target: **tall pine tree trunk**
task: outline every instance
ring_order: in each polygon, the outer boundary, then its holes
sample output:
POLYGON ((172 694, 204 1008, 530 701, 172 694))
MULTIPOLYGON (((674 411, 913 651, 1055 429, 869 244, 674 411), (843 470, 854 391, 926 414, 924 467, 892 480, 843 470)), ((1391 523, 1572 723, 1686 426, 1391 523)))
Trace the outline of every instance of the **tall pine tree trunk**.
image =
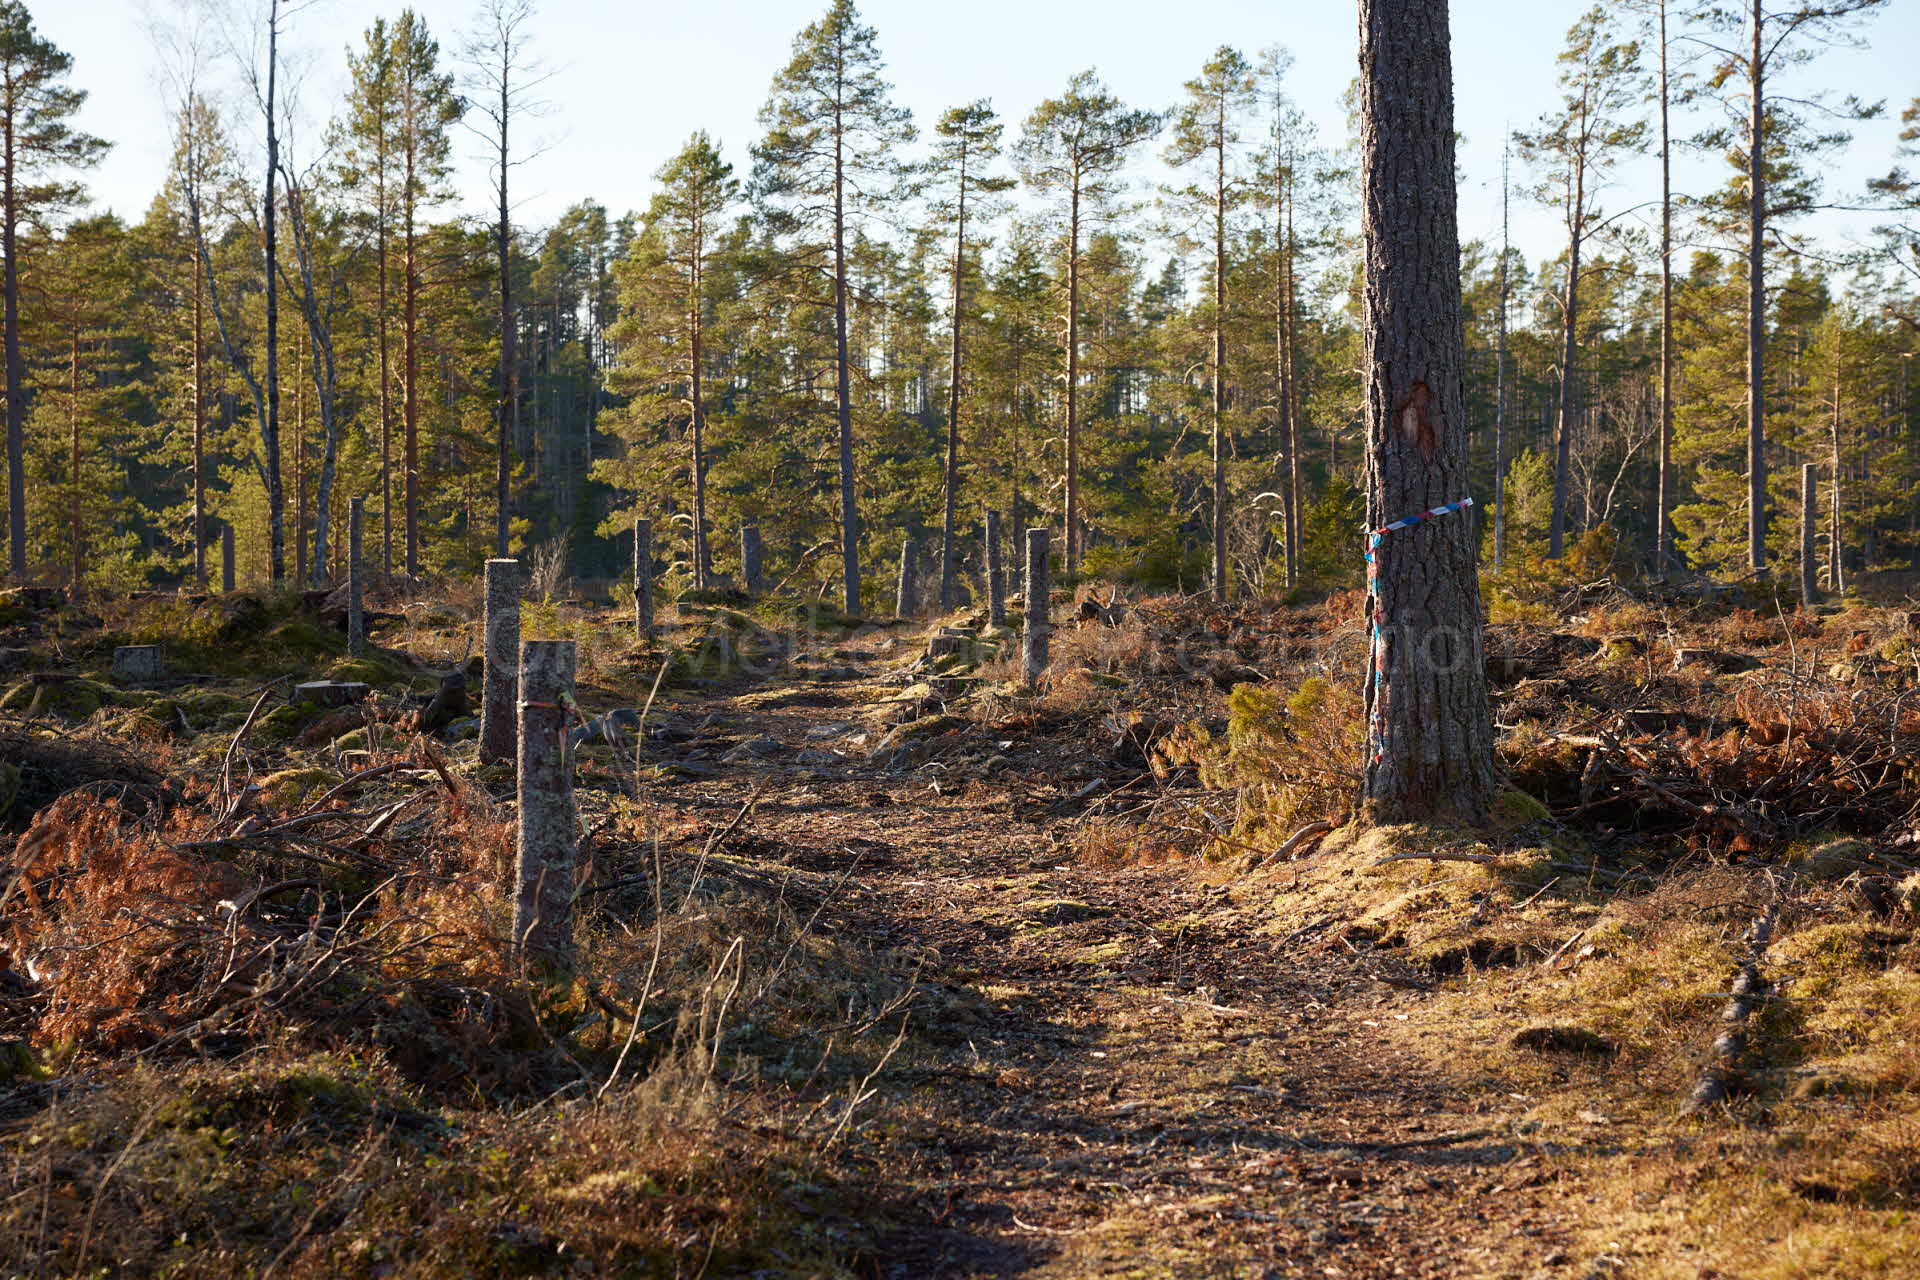
MULTIPOLYGON (((1361 0, 1362 202, 1365 245, 1364 332, 1367 421, 1368 524, 1373 530, 1468 496, 1453 103, 1447 6, 1444 0, 1361 0)), ((1364 771, 1365 814, 1377 823, 1446 818, 1476 822, 1485 816, 1494 783, 1491 724, 1483 663, 1482 622, 1471 512, 1460 511, 1382 534, 1369 610, 1374 623, 1371 669, 1365 697, 1370 743, 1364 771)))
POLYGON ((1225 388, 1226 322, 1225 175, 1224 98, 1218 108, 1216 143, 1216 185, 1214 204, 1214 253, 1211 414, 1212 425, 1213 559, 1211 588, 1215 602, 1227 600, 1227 503, 1225 461, 1225 388))
POLYGON ((858 557, 858 520, 855 488, 851 405, 848 326, 845 206, 845 134, 840 107, 836 101, 834 134, 833 231, 833 262, 836 394, 841 506, 844 612, 857 617, 860 611, 860 569, 858 557))
POLYGON ((420 471, 418 437, 419 387, 418 336, 419 267, 417 249, 416 209, 413 194, 414 157, 410 143, 407 158, 407 193, 403 196, 402 439, 404 478, 403 492, 405 533, 404 557, 405 571, 411 578, 419 576, 419 489, 420 471))
POLYGON ((279 154, 276 116, 277 46, 279 0, 270 0, 266 108, 267 167, 263 203, 265 270, 265 368, 264 385, 266 408, 262 437, 270 533, 269 575, 273 586, 279 586, 285 579, 285 524, 279 429, 277 212, 276 183, 279 154))
POLYGON ((1749 189, 1747 263, 1748 291, 1746 373, 1748 387, 1747 430, 1750 570, 1764 575, 1766 565, 1767 501, 1764 429, 1764 365, 1765 313, 1764 245, 1766 213, 1764 159, 1764 57, 1762 43, 1764 28, 1763 0, 1750 0, 1751 29, 1749 131, 1747 165, 1749 189))
POLYGON ((1067 366, 1065 392, 1066 404, 1065 527, 1064 531, 1066 571, 1070 574, 1077 573, 1080 564, 1081 540, 1079 474, 1079 431, 1078 408, 1079 359, 1080 209, 1081 200, 1080 174, 1074 173, 1069 217, 1067 265, 1068 281, 1066 326, 1067 366))
POLYGON ((1832 491, 1829 530, 1829 587, 1837 595, 1845 590, 1844 566, 1841 422, 1843 387, 1839 338, 1836 334, 1833 380, 1833 395, 1830 422, 1830 466, 1832 491))
POLYGON ((1508 329, 1509 309, 1509 210, 1510 188, 1508 165, 1511 135, 1503 141, 1502 190, 1502 238, 1498 285, 1496 392, 1493 471, 1494 509, 1493 559, 1496 572, 1502 569, 1504 558, 1505 522, 1504 490, 1506 463, 1506 438, 1508 329))
POLYGON ((389 331, 388 234, 386 183, 385 122, 381 120, 376 165, 376 257, 377 271, 376 340, 378 349, 380 472, 382 495, 382 576, 390 578, 393 572, 393 509, 391 417, 391 384, 389 331))
POLYGON ((498 393, 495 474, 495 557, 504 558, 509 554, 510 528, 510 441, 517 429, 516 357, 512 302, 510 205, 509 200, 509 154, 511 99, 509 76, 503 66, 500 81, 496 249, 500 293, 498 393))
POLYGON ((194 247, 191 369, 192 373, 192 536, 196 584, 203 593, 208 585, 205 528, 205 416, 204 337, 204 282, 199 263, 200 248, 197 238, 194 247))
POLYGON ((1577 358, 1577 330, 1581 260, 1585 226, 1585 162, 1583 153, 1574 159, 1568 219, 1569 231, 1567 276, 1563 296, 1563 326, 1560 379, 1555 447, 1555 464, 1550 523, 1549 558, 1559 560, 1564 552, 1570 461, 1570 448, 1575 408, 1577 358))
POLYGON ((4 349, 6 388, 6 439, 8 474, 8 526, 9 572, 16 581, 26 576, 26 534, 24 482, 24 448, 25 380, 19 333, 19 283, 17 241, 18 208, 17 169, 19 158, 16 109, 11 100, 0 123, 3 172, 4 191, 0 191, 0 254, 5 255, 0 267, 0 295, 4 301, 4 349))
POLYGON ((696 220, 693 239, 695 246, 689 278, 688 317, 690 365, 690 401, 693 444, 694 504, 693 578, 696 589, 709 586, 712 572, 707 525, 704 386, 703 381, 704 339, 702 301, 704 227, 696 220))
POLYGON ((1661 303, 1660 390, 1655 517, 1655 543, 1654 570, 1657 577, 1665 579, 1672 569, 1671 512, 1674 498, 1672 456, 1673 410, 1673 370, 1672 213, 1670 107, 1666 0, 1661 0, 1658 7, 1660 156, 1661 160, 1661 303))
POLYGON ((960 156, 954 251, 951 270, 952 320, 950 348, 950 377, 945 468, 940 597, 942 611, 951 611, 955 606, 957 489, 959 480, 958 457, 961 407, 963 286, 966 207, 966 156, 960 156))

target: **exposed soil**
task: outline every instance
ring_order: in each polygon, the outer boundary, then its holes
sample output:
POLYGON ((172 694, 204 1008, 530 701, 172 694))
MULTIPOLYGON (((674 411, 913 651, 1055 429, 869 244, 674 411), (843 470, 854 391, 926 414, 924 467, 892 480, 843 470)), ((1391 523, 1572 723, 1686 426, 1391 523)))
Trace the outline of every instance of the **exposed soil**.
MULTIPOLYGON (((721 829, 759 792, 743 830, 755 855, 848 876, 822 926, 925 958, 929 976, 985 993, 977 1022, 930 1030, 952 1047, 898 1060, 885 1077, 866 1149, 896 1193, 882 1223, 844 1223, 853 1236, 870 1236, 878 1274, 890 1276, 1439 1276, 1520 1274, 1570 1263, 1567 1195, 1542 1152, 1506 1132, 1514 1098, 1437 1079, 1385 1029, 1418 1003, 1419 978, 1343 942, 1305 940, 1279 947, 1250 939, 1243 908, 1181 866, 1090 867, 1059 846, 1052 830, 1084 782, 1060 780, 1060 754, 1008 745, 1008 765, 989 778, 958 778, 937 765, 904 774, 863 764, 870 701, 892 691, 865 681, 801 682, 793 698, 705 699, 678 704, 689 719, 719 713, 729 735, 781 744, 761 762, 728 764, 718 777, 664 790, 659 799, 721 829), (800 750, 841 750, 849 763, 828 770, 793 763, 800 750)), ((862 675, 880 677, 884 663, 864 661, 862 675)))

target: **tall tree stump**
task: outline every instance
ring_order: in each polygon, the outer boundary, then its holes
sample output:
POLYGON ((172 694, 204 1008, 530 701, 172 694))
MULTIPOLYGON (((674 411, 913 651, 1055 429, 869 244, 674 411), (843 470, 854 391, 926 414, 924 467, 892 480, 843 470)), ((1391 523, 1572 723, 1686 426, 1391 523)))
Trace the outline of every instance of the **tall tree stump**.
POLYGON ((1803 604, 1812 606, 1818 599, 1816 556, 1817 498, 1816 464, 1807 463, 1802 466, 1800 545, 1800 587, 1803 604))
POLYGON ((234 530, 232 524, 223 524, 221 532, 222 577, 222 592, 230 594, 236 590, 236 574, 234 530))
POLYGON ((763 557, 763 547, 760 530, 755 526, 744 526, 740 532, 742 587, 749 595, 758 596, 764 589, 762 573, 763 557))
POLYGON ((653 571, 650 521, 636 519, 633 530, 633 560, 636 632, 636 641, 644 644, 654 636, 654 611, 652 581, 653 571))
POLYGON ((1000 520, 997 512, 990 510, 985 515, 984 558, 990 625, 997 627, 1006 625, 1006 611, 1005 572, 1002 557, 1000 520))
POLYGON ((910 532, 903 536, 897 593, 896 616, 904 618, 913 616, 916 610, 918 592, 917 573, 917 541, 910 532))
POLYGON ((1038 687, 1048 664, 1049 598, 1048 565, 1050 534, 1046 527, 1027 530, 1024 591, 1025 608, 1022 651, 1024 680, 1028 687, 1038 687))
POLYGON ((574 956, 572 919, 577 857, 576 819, 566 736, 567 707, 572 699, 577 649, 574 641, 527 641, 521 648, 519 665, 516 882, 513 938, 532 967, 550 972, 570 970, 574 956))
POLYGON ((356 658, 365 656, 367 642, 363 596, 364 578, 362 563, 364 507, 364 497, 356 496, 350 499, 348 522, 348 602, 347 634, 349 655, 356 658))
POLYGON ((482 763, 510 762, 515 758, 516 714, 520 636, 520 563, 514 559, 490 559, 485 563, 484 679, 479 756, 482 763))

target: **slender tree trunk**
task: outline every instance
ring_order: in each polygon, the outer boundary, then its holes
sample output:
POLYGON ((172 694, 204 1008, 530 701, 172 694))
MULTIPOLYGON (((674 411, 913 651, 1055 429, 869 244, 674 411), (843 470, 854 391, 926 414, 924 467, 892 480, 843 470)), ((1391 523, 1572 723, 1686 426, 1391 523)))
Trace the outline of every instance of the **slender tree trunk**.
POLYGON ((704 443, 705 411, 703 384, 703 350, 704 340, 702 304, 704 227, 696 220, 694 236, 695 246, 689 278, 688 317, 690 357, 690 393, 693 443, 694 511, 693 577, 696 588, 708 587, 712 575, 709 538, 707 533, 706 462, 704 443))
POLYGON ((1570 459, 1570 445, 1575 409, 1577 370, 1577 331, 1581 261, 1586 215, 1584 200, 1585 158, 1583 153, 1573 161, 1572 189, 1568 213, 1568 265, 1563 297, 1563 334, 1555 448, 1556 454, 1550 524, 1549 559, 1559 560, 1564 551, 1570 459))
POLYGON ((1211 416, 1213 560, 1211 586, 1214 602, 1224 602, 1227 597, 1227 503, 1225 460, 1225 392, 1226 324, 1225 171, 1224 98, 1218 105, 1216 144, 1216 187, 1214 195, 1214 242, 1211 416))
POLYGON ((1504 515, 1504 482, 1506 466, 1505 424, 1507 405, 1507 369, 1509 302, 1509 217, 1510 185, 1508 169, 1511 134, 1503 142, 1502 239, 1498 291, 1496 398, 1493 474, 1494 498, 1494 525, 1493 552, 1495 572, 1503 568, 1505 524, 1504 515))
POLYGON ((69 479, 72 489, 69 500, 71 562, 69 592, 77 599, 81 593, 83 581, 83 551, 81 466, 82 458, 80 425, 79 328, 76 323, 71 331, 69 385, 69 479))
POLYGON ((18 310, 19 286, 17 243, 18 206, 17 177, 18 149, 13 85, 8 84, 5 115, 0 116, 0 144, 4 144, 4 174, 0 176, 5 188, 0 193, 0 253, 4 253, 4 263, 0 265, 0 295, 4 301, 4 349, 6 384, 6 419, 8 478, 8 522, 9 572, 16 581, 24 579, 27 573, 24 467, 24 419, 26 399, 24 365, 21 353, 18 310))
POLYGON ((1299 372, 1298 244, 1294 223, 1296 181, 1290 163, 1287 196, 1286 253, 1286 348, 1285 355, 1287 398, 1286 447, 1288 456, 1285 494, 1287 550, 1290 584, 1297 582, 1300 575, 1302 540, 1302 480, 1301 461, 1304 418, 1304 397, 1299 372))
MULTIPOLYGON (((1447 6, 1443 0, 1361 0, 1362 207, 1366 260, 1363 364, 1366 373, 1368 524, 1374 530, 1466 497, 1467 469, 1453 101, 1447 6)), ((1378 822, 1447 818, 1478 822, 1487 810, 1494 784, 1491 723, 1486 687, 1472 514, 1462 511, 1379 534, 1368 610, 1374 626, 1365 699, 1370 745, 1364 771, 1366 816, 1378 822)))
POLYGON ((1816 554, 1817 504, 1817 469, 1814 463, 1804 463, 1802 467, 1800 540, 1800 587, 1803 606, 1810 606, 1818 599, 1816 554))
POLYGON ((1839 341, 1836 335, 1833 377, 1833 391, 1830 434, 1831 509, 1829 531, 1829 586, 1838 595, 1845 590, 1844 564, 1841 423, 1843 387, 1839 341))
POLYGON ((1066 411, 1064 522, 1065 568, 1069 575, 1078 573, 1081 551, 1078 394, 1079 372, 1079 312, 1081 208, 1081 176, 1076 165, 1072 178, 1069 219, 1067 265, 1068 282, 1066 328, 1067 366, 1065 391, 1066 411))
POLYGON ((1765 306, 1764 241, 1766 214, 1764 161, 1764 57, 1762 43, 1764 28, 1763 0, 1751 0, 1750 102, 1747 172, 1749 186, 1747 263, 1748 293, 1746 373, 1748 386, 1747 429, 1750 569, 1759 576, 1766 571, 1767 498, 1764 429, 1764 342, 1765 306))
POLYGON ((208 585, 205 527, 205 455, 204 304, 204 284, 198 259, 200 251, 196 238, 192 321, 192 482, 193 486, 192 531, 196 583, 203 593, 208 585))
MULTIPOLYGON (((418 348, 420 275, 417 244, 417 148, 415 132, 413 89, 409 73, 404 108, 407 120, 402 198, 403 230, 403 278, 402 387, 405 545, 405 572, 416 579, 420 573, 418 416, 420 398, 418 348)), ((507 288, 504 266, 501 288, 507 288)))
POLYGON ((849 356, 846 253, 844 148, 846 144, 840 101, 844 94, 844 86, 836 86, 834 140, 833 249, 836 403, 840 474, 843 574, 843 607, 848 616, 860 615, 860 569, 858 555, 858 518, 855 492, 849 356))
POLYGON ((262 439, 270 532, 269 576, 276 588, 285 580, 285 526, 279 431, 278 297, 276 180, 279 154, 276 114, 277 50, 279 0, 270 0, 266 108, 267 167, 263 203, 265 270, 265 378, 266 417, 262 439))
POLYGON ((307 439, 303 372, 305 364, 302 341, 296 335, 295 350, 294 416, 295 420, 295 515, 294 522, 295 580, 303 586, 309 583, 306 543, 307 492, 307 439))
POLYGON ((388 235, 386 180, 385 123, 379 122, 379 141, 376 159, 376 249, 377 283, 376 334, 379 373, 378 410, 379 417, 382 545, 382 577, 391 578, 394 566, 392 459, 391 382, 389 328, 388 235))
POLYGON ((1666 0, 1660 0, 1658 10, 1661 188, 1661 309, 1660 388, 1654 568, 1656 576, 1665 579, 1672 570, 1671 514, 1674 496, 1674 481, 1672 460, 1674 359, 1672 329, 1673 307, 1672 276, 1672 216, 1670 106, 1666 0))
POLYGON ((963 288, 967 175, 965 150, 960 154, 954 249, 951 273, 952 314, 950 352, 950 375, 945 470, 940 597, 942 611, 950 611, 955 607, 956 543, 956 512, 959 477, 958 460, 961 409, 963 288))
POLYGON ((507 68, 503 65, 500 78, 499 126, 496 249, 500 299, 499 326, 500 354, 498 377, 498 417, 496 447, 495 503, 495 557, 508 556, 510 529, 510 439, 517 430, 516 359, 512 301, 509 177, 510 90, 507 68))

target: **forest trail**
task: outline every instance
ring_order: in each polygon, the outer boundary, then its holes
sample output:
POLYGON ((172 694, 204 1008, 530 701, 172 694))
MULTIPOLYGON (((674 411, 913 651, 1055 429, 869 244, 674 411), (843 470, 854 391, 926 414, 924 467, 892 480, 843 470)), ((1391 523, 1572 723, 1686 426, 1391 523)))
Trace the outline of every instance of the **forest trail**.
POLYGON ((1468 1094, 1392 1044, 1383 1028, 1419 1003, 1421 979, 1332 939, 1277 948, 1251 937, 1227 890, 1207 887, 1182 866, 1089 866, 1055 836, 1080 784, 1002 741, 1008 763, 987 778, 957 779, 939 766, 893 772, 866 761, 870 717, 896 661, 855 649, 836 653, 857 679, 793 681, 735 696, 677 700, 672 711, 746 744, 712 775, 657 793, 661 803, 713 829, 726 829, 753 802, 728 844, 760 858, 846 876, 819 926, 841 937, 924 960, 926 979, 977 992, 981 1018, 900 1059, 876 1082, 882 1147, 899 1159, 879 1175, 897 1193, 879 1216, 847 1227, 874 1240, 878 1275, 893 1276, 1426 1276, 1555 1274, 1574 1229, 1547 1157, 1502 1122, 1525 1101, 1495 1088, 1468 1094))

